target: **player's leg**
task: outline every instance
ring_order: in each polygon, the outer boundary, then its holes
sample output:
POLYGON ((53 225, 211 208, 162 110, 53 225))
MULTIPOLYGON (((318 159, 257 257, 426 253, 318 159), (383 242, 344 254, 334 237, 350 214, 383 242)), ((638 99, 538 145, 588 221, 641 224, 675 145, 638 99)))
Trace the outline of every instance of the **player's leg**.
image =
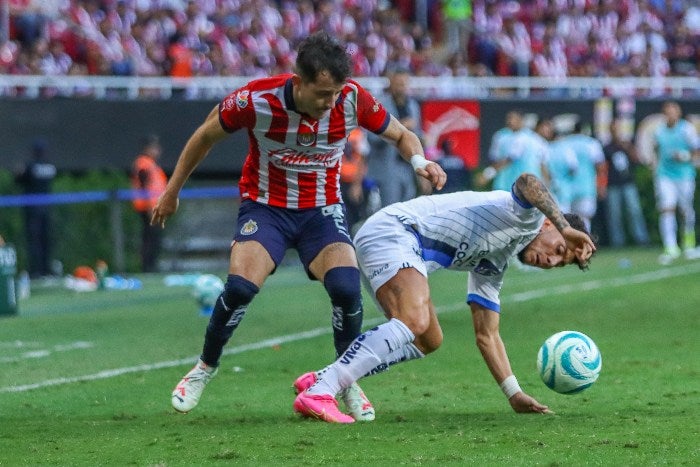
POLYGON ((679 210, 683 219, 682 242, 682 247, 685 255, 690 259, 698 259, 695 255, 696 239, 695 224, 696 216, 693 204, 694 204, 695 180, 692 179, 688 180, 682 180, 678 182, 679 198, 679 210))
POLYGON ((680 250, 677 239, 677 233, 678 229, 676 215, 676 206, 678 202, 678 194, 673 182, 665 177, 658 177, 655 181, 655 190, 657 206, 659 213, 659 230, 664 250, 658 259, 661 264, 668 264, 680 256, 680 250))
POLYGON ((180 412, 187 412, 196 406, 206 385, 215 376, 224 347, 240 323, 250 303, 258 292, 267 276, 272 273, 283 257, 286 249, 286 242, 276 222, 277 218, 270 207, 252 202, 244 202, 239 209, 238 228, 231 250, 229 272, 224 290, 215 305, 206 330, 202 353, 194 368, 183 378, 172 393, 172 406, 180 412))
MULTIPOLYGON (((302 261, 311 276, 321 281, 329 296, 332 307, 332 322, 334 342, 337 357, 345 351, 349 345, 361 332, 363 311, 359 269, 345 219, 345 212, 340 204, 319 209, 317 213, 307 223, 297 247, 302 261)), ((355 384, 340 394, 346 406, 355 420, 370 421, 375 418, 375 410, 359 386, 355 384)), ((295 388, 299 391, 304 389, 315 381, 315 373, 310 373, 295 381, 295 388)))

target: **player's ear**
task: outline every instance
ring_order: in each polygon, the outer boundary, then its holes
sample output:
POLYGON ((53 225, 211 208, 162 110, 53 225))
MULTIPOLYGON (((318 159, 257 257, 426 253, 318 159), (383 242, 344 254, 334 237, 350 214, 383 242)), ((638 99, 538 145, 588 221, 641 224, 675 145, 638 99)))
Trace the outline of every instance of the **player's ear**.
POLYGON ((543 225, 541 230, 547 230, 551 228, 554 228, 554 224, 552 222, 549 218, 545 218, 543 225))
POLYGON ((298 86, 300 85, 302 81, 301 77, 297 74, 293 74, 292 77, 292 82, 294 86, 298 86))

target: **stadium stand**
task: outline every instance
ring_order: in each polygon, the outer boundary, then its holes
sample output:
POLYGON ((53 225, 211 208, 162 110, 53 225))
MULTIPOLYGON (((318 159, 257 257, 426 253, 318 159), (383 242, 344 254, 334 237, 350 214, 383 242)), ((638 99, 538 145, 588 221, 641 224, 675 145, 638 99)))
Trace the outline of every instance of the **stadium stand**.
POLYGON ((532 0, 526 1, 474 0, 471 33, 466 50, 450 54, 445 44, 441 2, 416 2, 376 0, 51 0, 12 0, 3 15, 5 23, 0 41, 0 75, 78 75, 167 77, 234 76, 258 77, 292 70, 295 44, 312 32, 323 28, 347 44, 353 56, 354 74, 359 77, 383 76, 387 68, 407 68, 417 77, 463 76, 515 76, 570 77, 633 76, 637 77, 678 76, 697 77, 700 34, 700 6, 697 0, 532 0), (415 11, 418 4, 426 5, 426 11, 415 11))

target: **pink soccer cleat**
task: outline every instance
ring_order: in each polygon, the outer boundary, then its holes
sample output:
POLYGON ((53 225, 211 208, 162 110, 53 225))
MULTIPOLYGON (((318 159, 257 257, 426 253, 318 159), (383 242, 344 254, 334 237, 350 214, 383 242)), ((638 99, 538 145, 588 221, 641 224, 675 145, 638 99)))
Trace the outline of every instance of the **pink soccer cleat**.
POLYGON ((308 394, 307 391, 302 391, 296 398, 293 405, 294 411, 306 417, 314 418, 331 423, 354 423, 355 420, 350 416, 343 413, 338 409, 338 404, 335 398, 331 395, 316 395, 308 394))
POLYGON ((304 374, 299 377, 294 381, 293 386, 296 394, 300 393, 311 387, 317 381, 317 377, 315 372, 309 372, 304 374))

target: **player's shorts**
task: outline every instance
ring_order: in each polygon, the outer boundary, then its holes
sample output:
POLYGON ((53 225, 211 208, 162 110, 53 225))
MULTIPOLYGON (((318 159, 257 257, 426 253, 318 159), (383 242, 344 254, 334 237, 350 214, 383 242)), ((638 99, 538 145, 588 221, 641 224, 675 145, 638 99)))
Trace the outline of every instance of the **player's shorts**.
POLYGON ((352 245, 345 216, 345 208, 343 204, 335 204, 323 207, 295 210, 270 206, 245 199, 241 204, 238 213, 237 230, 234 237, 234 242, 257 241, 267 250, 276 266, 283 260, 286 250, 290 248, 296 249, 302 263, 310 278, 314 278, 308 270, 309 265, 325 246, 338 242, 352 245))
POLYGON ((671 210, 679 206, 683 208, 692 208, 695 189, 696 184, 694 179, 676 180, 661 176, 657 176, 654 181, 655 185, 656 205, 659 210, 671 210))
POLYGON ((374 293, 383 285, 396 275, 400 269, 413 267, 427 278, 427 270, 426 265, 420 253, 421 248, 416 234, 399 221, 397 217, 380 212, 378 212, 367 220, 355 235, 355 247, 361 271, 374 293))

